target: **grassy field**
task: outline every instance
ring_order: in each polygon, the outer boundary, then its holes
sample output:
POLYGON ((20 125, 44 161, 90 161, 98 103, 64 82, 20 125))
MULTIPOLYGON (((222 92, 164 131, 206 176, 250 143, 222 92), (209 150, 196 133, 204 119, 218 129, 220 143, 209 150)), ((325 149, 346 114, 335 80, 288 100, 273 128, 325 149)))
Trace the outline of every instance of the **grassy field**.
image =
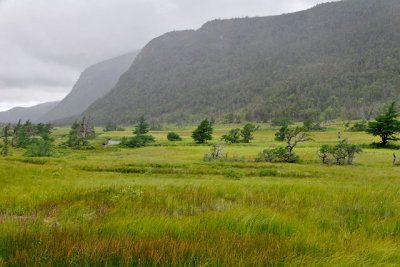
MULTIPOLYGON (((254 163, 255 156, 264 149, 282 145, 273 141, 274 130, 264 123, 251 144, 227 145, 228 156, 245 159, 237 162, 203 162, 203 154, 210 149, 207 145, 195 145, 190 137, 193 127, 173 129, 183 137, 183 142, 169 142, 166 138, 167 131, 150 132, 157 140, 157 145, 138 149, 125 149, 114 147, 102 147, 99 140, 95 141, 96 149, 83 151, 61 150, 56 158, 27 158, 22 156, 24 150, 12 150, 12 156, 0 158, 0 265, 101 266, 129 265, 152 266, 161 265, 208 266, 323 265, 327 266, 380 265, 400 265, 400 168, 392 165, 393 150, 363 148, 364 152, 356 157, 354 166, 323 166, 316 155, 319 145, 337 143, 337 132, 342 131, 342 137, 358 144, 367 144, 378 140, 363 133, 344 132, 340 125, 330 125, 328 131, 311 133, 315 141, 299 145, 295 150, 303 162, 296 164, 254 163)), ((124 132, 112 132, 101 134, 99 138, 109 136, 114 139, 132 135, 131 128, 124 132)), ((214 143, 234 125, 216 126, 214 143)), ((69 129, 63 128, 53 132, 59 143, 69 129)))

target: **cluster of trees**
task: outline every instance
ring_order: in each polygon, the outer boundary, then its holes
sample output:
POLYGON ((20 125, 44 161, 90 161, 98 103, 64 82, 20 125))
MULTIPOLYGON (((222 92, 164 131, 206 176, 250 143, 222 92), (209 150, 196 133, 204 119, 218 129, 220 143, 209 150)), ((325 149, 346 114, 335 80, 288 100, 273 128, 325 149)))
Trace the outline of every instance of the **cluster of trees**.
POLYGON ((26 149, 25 155, 30 156, 52 156, 54 152, 54 147, 52 143, 54 141, 51 137, 52 127, 50 124, 33 124, 29 121, 26 121, 23 125, 20 120, 15 126, 7 125, 3 128, 2 133, 3 143, 1 151, 1 155, 6 156, 9 154, 9 146, 17 148, 22 148, 26 149))
POLYGON ((320 123, 315 121, 314 118, 311 117, 307 119, 303 122, 303 127, 308 131, 320 131, 325 130, 325 127, 322 127, 320 123))
MULTIPOLYGON (((0 136, 2 140, 0 155, 8 156, 10 147, 25 148, 27 156, 52 156, 54 151, 53 139, 51 138, 52 128, 51 124, 32 124, 29 120, 23 124, 19 121, 15 126, 7 125, 1 130, 0 136)), ((296 162, 300 159, 293 151, 298 144, 312 140, 308 132, 321 129, 320 125, 311 119, 305 121, 302 127, 289 127, 291 120, 284 118, 274 120, 272 124, 281 127, 275 135, 275 141, 285 142, 286 146, 270 149, 266 149, 258 155, 256 161, 279 162, 296 162)), ((400 140, 400 123, 397 119, 399 115, 395 108, 395 103, 393 101, 385 113, 376 117, 374 121, 369 122, 365 121, 356 122, 350 130, 355 131, 363 130, 370 134, 381 137, 381 141, 376 146, 385 147, 392 142, 400 140)), ((344 140, 335 145, 323 145, 319 150, 318 155, 323 164, 335 164, 340 165, 353 164, 355 155, 362 152, 360 147, 344 140)), ((80 122, 74 121, 65 144, 69 147, 75 148, 89 145, 89 140, 95 138, 95 131, 90 118, 83 117, 80 122)), ((133 132, 134 137, 123 137, 120 146, 133 148, 145 146, 156 141, 152 135, 148 135, 149 125, 142 115, 133 132)), ((221 137, 227 143, 248 143, 254 138, 253 134, 257 129, 254 124, 248 123, 241 128, 231 129, 228 134, 221 137)), ((192 133, 193 140, 198 144, 202 144, 212 140, 213 128, 213 122, 205 118, 192 133)), ((209 159, 225 157, 221 143, 213 147, 213 149, 205 158, 209 159)), ((171 141, 181 141, 182 139, 179 135, 173 132, 168 132, 167 139, 171 141)), ((109 124, 106 127, 107 131, 117 130, 117 125, 109 124)))
POLYGON ((249 143, 254 138, 253 134, 256 128, 257 127, 253 124, 249 123, 242 128, 244 129, 235 128, 237 129, 231 129, 229 133, 227 135, 223 135, 222 138, 226 143, 249 143))
POLYGON ((89 117, 83 117, 81 121, 79 122, 75 121, 71 127, 66 144, 69 147, 77 148, 82 147, 89 145, 89 140, 95 138, 95 131, 94 127, 91 122, 91 118, 89 117))
POLYGON ((108 123, 107 123, 103 129, 104 132, 118 131, 122 131, 126 130, 124 128, 119 126, 115 123, 110 122, 108 123))
POLYGON ((318 155, 321 160, 323 164, 327 164, 346 165, 344 164, 352 165, 356 154, 362 153, 362 149, 359 146, 354 144, 350 144, 347 139, 341 141, 336 145, 323 145, 320 149, 318 155))
POLYGON ((9 142, 8 137, 10 133, 10 125, 6 125, 2 130, 1 135, 2 133, 3 141, 3 145, 0 146, 1 150, 0 151, 0 155, 4 156, 8 156, 9 150, 9 142))
POLYGON ((150 143, 155 142, 155 138, 152 136, 147 134, 149 131, 149 125, 146 121, 144 117, 145 116, 142 116, 139 121, 134 130, 133 133, 136 136, 130 137, 124 137, 121 141, 120 145, 124 147, 132 148, 136 148, 145 146, 149 144, 150 143))

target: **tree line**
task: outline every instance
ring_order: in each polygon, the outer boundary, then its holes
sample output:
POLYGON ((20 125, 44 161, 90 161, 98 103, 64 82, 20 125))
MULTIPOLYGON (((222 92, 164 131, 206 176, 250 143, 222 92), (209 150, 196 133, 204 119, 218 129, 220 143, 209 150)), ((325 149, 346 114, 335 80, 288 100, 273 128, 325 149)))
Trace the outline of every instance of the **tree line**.
MULTIPOLYGON (((53 128, 50 124, 32 124, 29 120, 22 124, 20 120, 16 125, 5 125, 0 132, 2 140, 0 154, 4 156, 9 155, 10 147, 26 149, 25 156, 54 156, 54 140, 51 136, 53 128)), ((298 144, 313 140, 308 132, 325 130, 319 123, 312 120, 305 120, 302 126, 290 127, 291 121, 286 119, 275 119, 271 125, 282 126, 275 134, 275 141, 285 142, 285 146, 264 150, 257 156, 256 161, 279 162, 286 162, 291 163, 299 161, 299 157, 293 151, 298 144)), ((374 147, 397 147, 392 143, 399 140, 400 123, 397 119, 399 115, 395 107, 396 102, 392 102, 386 112, 376 117, 374 121, 367 122, 363 121, 355 123, 351 130, 363 130, 371 135, 380 137, 380 142, 371 144, 374 147)), ((353 163, 356 154, 363 152, 358 145, 351 144, 346 140, 342 140, 336 145, 323 145, 318 152, 318 156, 324 164, 336 164, 341 165, 353 163)), ((74 122, 67 136, 67 140, 59 145, 73 148, 86 148, 90 146, 90 140, 96 137, 95 130, 90 117, 83 117, 81 121, 74 122)), ((148 134, 151 129, 144 116, 141 116, 133 131, 133 137, 122 137, 120 147, 135 148, 146 146, 155 142, 155 138, 148 134)), ((222 136, 221 141, 228 144, 241 143, 250 143, 254 138, 254 132, 259 128, 251 123, 247 123, 241 128, 232 129, 226 134, 222 136)), ((204 144, 213 139, 213 128, 214 122, 204 118, 190 136, 196 144, 204 144)), ((224 157, 222 145, 214 145, 208 159, 218 159, 224 157)), ((169 132, 166 137, 170 141, 181 141, 182 139, 177 133, 169 132)), ((107 130, 118 129, 114 125, 107 130)))

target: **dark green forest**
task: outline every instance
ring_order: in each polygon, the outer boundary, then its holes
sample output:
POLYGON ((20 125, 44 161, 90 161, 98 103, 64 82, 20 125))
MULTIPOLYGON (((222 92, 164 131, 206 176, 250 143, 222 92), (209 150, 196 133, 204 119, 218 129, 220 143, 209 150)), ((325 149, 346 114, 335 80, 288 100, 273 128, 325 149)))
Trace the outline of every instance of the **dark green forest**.
POLYGON ((153 40, 143 49, 127 72, 123 75, 112 91, 89 107, 84 114, 91 116, 96 124, 105 124, 111 121, 118 123, 133 123, 143 114, 152 123, 187 123, 196 122, 205 117, 214 118, 218 121, 268 121, 272 119, 285 117, 294 121, 303 120, 312 117, 321 121, 335 119, 370 119, 380 112, 386 104, 400 98, 400 0, 348 0, 318 5, 305 11, 277 16, 210 21, 197 30, 170 32, 153 40))

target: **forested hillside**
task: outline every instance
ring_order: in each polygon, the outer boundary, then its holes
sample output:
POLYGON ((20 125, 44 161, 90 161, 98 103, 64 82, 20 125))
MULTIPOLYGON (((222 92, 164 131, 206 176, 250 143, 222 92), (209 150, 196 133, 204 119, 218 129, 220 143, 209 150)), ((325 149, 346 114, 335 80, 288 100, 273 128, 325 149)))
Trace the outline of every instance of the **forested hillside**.
POLYGON ((42 122, 50 122, 55 120, 62 119, 81 114, 83 112, 94 102, 98 99, 102 97, 112 89, 116 84, 119 78, 130 66, 138 53, 138 51, 127 54, 101 62, 91 66, 84 70, 70 93, 55 107, 39 119, 42 122))
POLYGON ((44 103, 30 107, 16 107, 9 110, 8 111, 0 112, 0 123, 16 123, 21 119, 22 122, 29 120, 32 122, 38 122, 40 117, 41 117, 55 107, 59 102, 55 101, 57 102, 50 102, 44 103))
POLYGON ((196 31, 192 30, 168 33, 151 41, 140 53, 131 67, 121 78, 113 90, 89 107, 85 114, 92 116, 98 125, 112 121, 119 123, 131 123, 143 114, 152 122, 191 122, 207 116, 222 120, 229 117, 250 120, 268 120, 278 117, 287 117, 294 120, 302 120, 311 116, 319 116, 320 120, 337 118, 350 119, 367 118, 376 113, 381 104, 400 97, 400 0, 348 0, 319 5, 309 10, 279 16, 210 21, 196 31))

